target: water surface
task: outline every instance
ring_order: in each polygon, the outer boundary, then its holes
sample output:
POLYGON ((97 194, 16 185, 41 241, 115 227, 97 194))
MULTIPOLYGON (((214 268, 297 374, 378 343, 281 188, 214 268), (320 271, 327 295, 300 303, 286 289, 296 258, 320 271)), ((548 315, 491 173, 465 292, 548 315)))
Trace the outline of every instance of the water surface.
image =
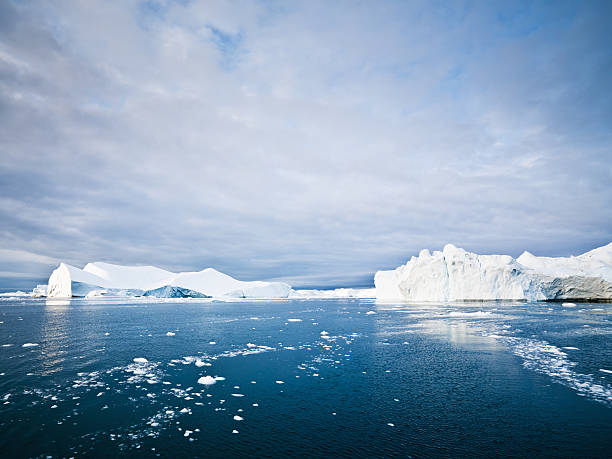
POLYGON ((607 457, 612 449, 612 304, 582 304, 572 307, 546 303, 489 303, 453 305, 378 304, 368 300, 309 300, 222 302, 152 302, 148 299, 132 300, 57 301, 3 299, 0 303, 0 445, 4 457, 136 456, 191 457, 250 456, 438 457, 495 456, 607 457), (204 376, 218 377, 212 386, 197 383, 204 376))

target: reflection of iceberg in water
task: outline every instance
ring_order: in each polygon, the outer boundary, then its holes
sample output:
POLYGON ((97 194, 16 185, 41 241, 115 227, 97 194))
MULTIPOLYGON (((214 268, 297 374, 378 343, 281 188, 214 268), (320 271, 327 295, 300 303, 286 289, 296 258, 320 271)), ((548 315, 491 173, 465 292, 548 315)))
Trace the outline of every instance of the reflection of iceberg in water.
POLYGON ((69 312, 70 300, 47 300, 45 306, 45 315, 44 322, 41 329, 41 351, 39 355, 41 362, 41 375, 46 376, 51 375, 62 370, 66 352, 68 332, 68 322, 67 313, 69 312))

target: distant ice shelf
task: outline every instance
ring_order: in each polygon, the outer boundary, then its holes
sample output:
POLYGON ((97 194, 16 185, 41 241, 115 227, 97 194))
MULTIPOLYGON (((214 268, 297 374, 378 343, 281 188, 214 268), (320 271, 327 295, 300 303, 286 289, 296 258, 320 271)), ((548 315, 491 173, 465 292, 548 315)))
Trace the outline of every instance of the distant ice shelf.
POLYGON ((148 296, 166 298, 188 297, 197 298, 213 297, 244 298, 287 298, 292 289, 288 284, 280 282, 241 281, 211 268, 196 272, 187 272, 175 273, 151 266, 123 266, 99 262, 89 263, 82 269, 62 263, 52 273, 49 279, 46 295, 50 297, 60 297, 125 296, 148 296))
POLYGON ((479 255, 448 244, 440 251, 422 250, 418 257, 413 257, 404 265, 389 271, 378 271, 375 276, 376 298, 382 300, 441 301, 496 300, 522 300, 531 301, 554 300, 612 300, 612 243, 578 256, 565 258, 537 257, 525 251, 517 260, 507 255, 479 255))

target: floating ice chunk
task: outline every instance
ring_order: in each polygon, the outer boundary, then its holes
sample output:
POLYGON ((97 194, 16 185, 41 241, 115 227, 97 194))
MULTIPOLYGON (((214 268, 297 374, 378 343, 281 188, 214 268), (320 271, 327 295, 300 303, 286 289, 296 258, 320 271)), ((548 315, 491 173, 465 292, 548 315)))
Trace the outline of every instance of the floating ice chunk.
POLYGON ((561 306, 566 307, 576 307, 576 304, 571 302, 565 302, 561 304, 563 305, 561 306))
POLYGON ((195 361, 195 365, 196 367, 211 366, 211 364, 205 362, 200 359, 198 359, 195 361))
POLYGON ((235 393, 230 394, 234 397, 244 397, 244 394, 236 393, 235 393))
POLYGON ((371 315, 376 314, 376 311, 373 311, 371 310, 365 313, 367 315, 371 315))
POLYGON ((184 433, 184 437, 189 437, 190 434, 194 432, 190 430, 188 430, 186 429, 184 433))
POLYGON ((612 374, 612 370, 603 369, 599 369, 599 371, 605 373, 612 374))
POLYGON ((188 413, 190 410, 187 408, 182 408, 180 411, 180 413, 188 413))
POLYGON ((3 344, 2 347, 9 347, 13 346, 13 344, 3 344))
POLYGON ((392 427, 396 426, 392 423, 387 423, 388 426, 392 427))
POLYGON ((328 332, 324 330, 325 331, 321 331, 320 334, 321 335, 328 335, 328 332))
POLYGON ((257 403, 253 403, 252 406, 255 407, 259 407, 259 404, 257 403))
POLYGON ((59 406, 55 404, 51 406, 51 409, 54 409, 58 407, 59 406))
POLYGON ((245 345, 249 348, 253 348, 257 346, 256 345, 252 343, 248 343, 245 345))
POLYGON ((241 421, 245 418, 242 418, 242 417, 238 415, 234 415, 233 418, 236 421, 241 421))
POLYGON ((26 343, 21 346, 25 348, 40 346, 39 345, 38 343, 37 343, 26 343))
POLYGON ((148 363, 148 360, 146 358, 140 357, 138 357, 133 359, 133 362, 138 363, 148 363))
POLYGON ((579 350, 579 348, 570 346, 566 346, 568 347, 563 347, 563 349, 570 350, 579 350))
POLYGON ((275 380, 276 384, 284 384, 284 381, 280 380, 276 380, 276 382, 275 380))
POLYGON ((239 432, 239 431, 234 429, 232 432, 232 434, 238 434, 239 432))
POLYGON ((175 336, 176 333, 168 331, 166 334, 166 336, 175 336))
POLYGON ((214 341, 210 341, 209 343, 210 345, 214 345, 217 343, 214 341))
POLYGON ((296 318, 290 318, 286 320, 288 320, 288 322, 302 322, 302 319, 296 318))
POLYGON ((197 382, 200 384, 207 385, 212 385, 216 383, 217 381, 217 379, 211 376, 202 376, 204 377, 200 377, 197 382))

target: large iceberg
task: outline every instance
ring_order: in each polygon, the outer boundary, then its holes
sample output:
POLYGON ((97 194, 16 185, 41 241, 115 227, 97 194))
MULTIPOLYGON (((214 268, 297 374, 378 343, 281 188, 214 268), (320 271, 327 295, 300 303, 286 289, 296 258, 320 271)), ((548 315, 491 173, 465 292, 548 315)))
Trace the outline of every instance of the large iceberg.
POLYGON ((441 251, 422 250, 418 257, 413 257, 404 265, 389 271, 378 271, 375 276, 376 298, 384 300, 441 301, 492 300, 525 300, 529 301, 552 300, 612 300, 612 243, 576 257, 562 258, 537 257, 527 252, 515 259, 507 255, 478 255, 449 244, 441 251))
POLYGON ((82 269, 62 263, 52 273, 48 281, 47 297, 60 297, 85 296, 99 293, 129 295, 142 295, 147 294, 153 296, 172 295, 195 296, 194 292, 207 297, 258 298, 286 298, 292 289, 288 284, 280 282, 241 281, 211 268, 196 272, 175 273, 151 266, 123 266, 106 263, 89 263, 82 269))

